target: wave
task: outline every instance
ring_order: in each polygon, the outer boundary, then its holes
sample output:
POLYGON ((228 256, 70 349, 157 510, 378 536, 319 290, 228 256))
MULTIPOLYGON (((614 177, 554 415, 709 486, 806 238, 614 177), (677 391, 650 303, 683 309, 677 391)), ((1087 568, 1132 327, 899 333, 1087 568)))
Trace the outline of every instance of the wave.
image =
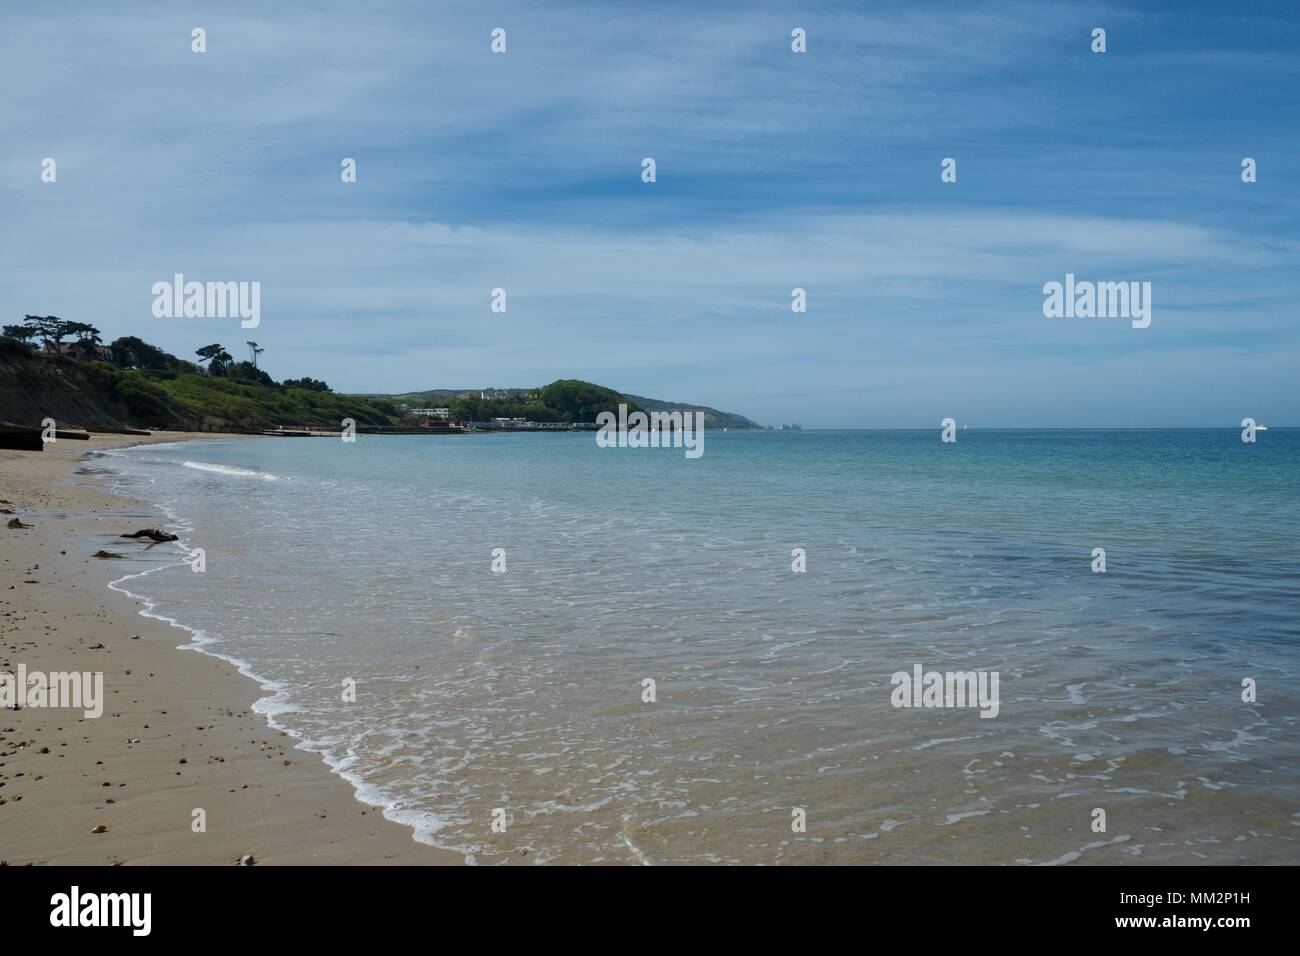
MULTIPOLYGON (((318 755, 330 770, 351 785, 356 801, 380 810, 386 819, 409 828, 416 842, 437 848, 461 852, 463 848, 438 842, 434 836, 449 823, 436 813, 404 809, 401 800, 365 780, 361 774, 351 769, 356 755, 350 752, 341 758, 325 741, 313 739, 276 718, 299 711, 299 706, 290 702, 290 688, 286 683, 266 677, 256 672, 248 660, 213 648, 222 640, 159 611, 157 602, 146 595, 132 591, 125 586, 126 582, 146 578, 153 574, 187 565, 169 563, 126 575, 110 582, 108 588, 142 603, 144 607, 137 612, 140 616, 161 621, 190 635, 190 641, 177 646, 177 650, 188 650, 221 660, 235 667, 239 673, 256 683, 267 695, 254 702, 252 708, 273 730, 287 734, 294 742, 295 749, 318 755)), ((474 857, 468 856, 466 862, 472 862, 474 857)))
MULTIPOLYGON (((189 642, 177 645, 177 650, 196 652, 225 662, 256 684, 266 694, 253 702, 252 711, 262 717, 271 729, 289 735, 295 749, 318 755, 328 768, 350 785, 355 799, 361 804, 378 809, 386 819, 411 829, 414 842, 455 852, 466 852, 464 848, 438 841, 435 836, 451 822, 437 813, 404 808, 403 800, 367 780, 353 766, 357 757, 350 749, 342 756, 330 741, 313 738, 278 719, 301 710, 300 706, 292 702, 290 685, 258 673, 250 661, 221 649, 222 639, 165 613, 159 608, 159 601, 130 589, 128 583, 145 580, 155 574, 189 567, 186 559, 168 562, 127 574, 108 583, 108 588, 143 604, 137 612, 142 617, 160 621, 189 635, 189 642)), ((188 558, 190 544, 187 535, 193 531, 192 524, 152 494, 151 503, 165 514, 181 536, 175 544, 178 554, 188 558)), ((213 473, 278 480, 278 475, 204 462, 184 461, 183 466, 213 473)), ((109 471, 110 485, 125 494, 139 494, 142 489, 123 487, 125 473, 109 471)), ((176 463, 165 459, 142 459, 137 456, 135 460, 171 465, 176 463)), ((473 855, 466 855, 466 863, 473 863, 473 855)))
POLYGON ((280 476, 253 470, 224 465, 202 462, 191 461, 187 460, 181 464, 186 467, 202 471, 241 477, 255 477, 267 480, 280 480, 280 476))

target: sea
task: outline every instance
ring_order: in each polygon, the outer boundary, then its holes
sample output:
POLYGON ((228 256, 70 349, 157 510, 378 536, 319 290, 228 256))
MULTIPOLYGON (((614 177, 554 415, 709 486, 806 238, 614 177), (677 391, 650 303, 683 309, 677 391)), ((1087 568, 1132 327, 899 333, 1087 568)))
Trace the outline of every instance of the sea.
POLYGON ((120 492, 153 503, 181 541, 141 552, 113 587, 146 600, 147 613, 176 622, 179 645, 231 661, 265 689, 256 708, 422 842, 452 849, 474 864, 1298 864, 1300 853, 1300 430, 1271 429, 1245 444, 1239 430, 961 430, 946 444, 937 429, 868 431, 710 431, 699 459, 672 448, 599 448, 592 433, 205 439, 101 452, 85 464, 120 492), (940 694, 935 707, 902 692, 896 674, 996 674, 997 713, 940 694))

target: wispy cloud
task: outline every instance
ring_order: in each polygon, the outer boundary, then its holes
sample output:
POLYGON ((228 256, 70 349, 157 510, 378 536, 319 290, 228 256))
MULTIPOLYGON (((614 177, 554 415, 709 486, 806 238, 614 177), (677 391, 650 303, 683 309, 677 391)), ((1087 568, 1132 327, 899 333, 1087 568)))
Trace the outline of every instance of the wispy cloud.
POLYGON ((763 418, 829 425, 928 422, 933 406, 1000 424, 1186 423, 1222 419, 1234 398, 1274 422, 1293 416, 1298 388, 1270 369, 1300 356, 1292 316, 1300 245, 1284 150, 1295 151, 1294 96, 1268 84, 1296 74, 1293 19, 1278 11, 1268 34, 1251 34, 1239 15, 1217 13, 1218 32, 1202 36, 1178 18, 1185 5, 1131 11, 1066 4, 779 8, 570 4, 395 8, 391 10, 131 5, 81 17, 74 32, 35 4, 7 11, 4 67, 11 90, 0 109, 7 144, 0 153, 0 306, 8 320, 32 310, 94 321, 111 336, 136 333, 181 353, 238 330, 151 318, 149 285, 172 274, 262 281, 266 363, 280 375, 314 374, 353 391, 540 382, 559 375, 587 377, 638 393, 712 403, 763 418), (1097 279, 1153 281, 1156 320, 1140 337, 1114 324, 1054 321, 1041 317, 1041 284, 1070 272, 1097 279), (1261 182, 1245 187, 1236 174, 1241 155, 1260 158, 1261 182), (1112 52, 1088 54, 1089 28, 1109 26, 1112 52), (360 182, 344 186, 338 176, 342 156, 358 159, 360 182), (939 159, 958 157, 959 183, 938 182, 939 159), (509 29, 509 53, 489 54, 491 27, 509 29), (809 30, 809 54, 789 53, 791 27, 809 30), (58 184, 38 182, 41 157, 58 158, 58 184), (659 160, 659 183, 639 182, 641 157, 659 160), (191 27, 208 29, 209 53, 189 52, 191 27), (507 288, 509 312, 488 312, 491 288, 507 288), (788 294, 808 289, 809 313, 791 314, 788 294))

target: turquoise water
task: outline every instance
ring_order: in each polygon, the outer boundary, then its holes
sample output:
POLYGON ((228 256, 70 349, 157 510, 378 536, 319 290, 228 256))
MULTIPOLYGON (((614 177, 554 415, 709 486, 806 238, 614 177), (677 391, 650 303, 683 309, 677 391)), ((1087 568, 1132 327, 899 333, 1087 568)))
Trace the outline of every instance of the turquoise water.
POLYGON ((164 568, 120 584, 195 631, 204 650, 236 660, 269 688, 261 708, 425 841, 455 848, 479 862, 995 863, 1299 862, 1300 810, 1300 648, 1300 431, 1272 429, 1247 446, 1236 431, 966 431, 944 445, 937 431, 708 433, 704 457, 687 461, 680 449, 597 449, 592 433, 329 439, 240 439, 130 448, 102 459, 123 491, 159 503, 190 547, 207 552, 204 574, 157 547, 149 555, 164 568), (924 669, 999 672, 1000 712, 892 707, 890 675, 924 669), (793 548, 806 551, 806 573, 791 571, 793 548), (1241 701, 1245 678, 1257 683, 1258 702, 1241 701), (1106 573, 1090 569, 1097 547, 1106 549, 1106 573), (356 702, 341 700, 344 679, 356 680, 356 702), (806 832, 791 831, 794 809, 806 812, 806 832), (493 549, 505 549, 505 571, 493 572, 493 549), (1106 811, 1106 831, 1094 832, 1095 808, 1106 811), (642 701, 644 680, 655 681, 655 702, 642 701), (491 830, 496 809, 504 811, 505 833, 491 830))

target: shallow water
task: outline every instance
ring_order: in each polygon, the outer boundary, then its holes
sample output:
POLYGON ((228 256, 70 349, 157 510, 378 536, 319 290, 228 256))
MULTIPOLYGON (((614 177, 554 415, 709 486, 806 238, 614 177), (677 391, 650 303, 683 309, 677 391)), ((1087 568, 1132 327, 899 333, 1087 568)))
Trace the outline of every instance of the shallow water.
POLYGON ((680 449, 597 449, 592 433, 198 442, 117 450, 99 461, 123 492, 160 503, 208 567, 195 574, 174 545, 152 550, 168 568, 120 584, 199 633, 204 650, 237 660, 275 692, 260 706, 424 839, 490 864, 514 857, 537 862, 1137 863, 1300 862, 1300 693, 1300 519, 1300 431, 1272 429, 1247 446, 1236 431, 960 431, 957 444, 942 445, 937 431, 709 433, 703 458, 687 461, 680 449), (917 665, 940 671, 998 671, 1001 710, 894 708, 890 675, 917 665), (1242 679, 1258 682, 1258 703, 1242 703, 1242 679), (792 573, 792 548, 806 549, 807 573, 792 573), (792 809, 806 810, 807 833, 792 833, 792 809), (1106 548, 1106 573, 1090 570, 1095 547, 1106 548), (655 680, 656 703, 642 702, 643 680, 655 680), (1093 832, 1094 808, 1106 810, 1106 832, 1093 832), (491 831, 495 809, 505 810, 506 833, 491 831), (356 680, 356 702, 341 700, 346 678, 356 680), (506 571, 493 573, 495 548, 505 549, 506 571))

